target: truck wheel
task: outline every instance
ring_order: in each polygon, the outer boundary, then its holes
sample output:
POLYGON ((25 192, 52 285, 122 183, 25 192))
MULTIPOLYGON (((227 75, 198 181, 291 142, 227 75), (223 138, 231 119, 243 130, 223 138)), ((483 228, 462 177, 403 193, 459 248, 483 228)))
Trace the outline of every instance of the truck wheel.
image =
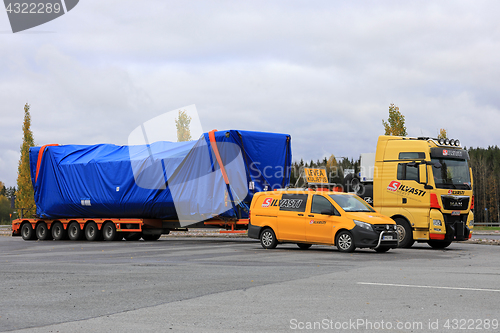
POLYGON ((403 248, 410 248, 414 243, 412 230, 408 222, 404 219, 400 218, 395 218, 397 219, 394 219, 397 225, 398 239, 398 247, 403 248))
POLYGON ((435 240, 430 240, 427 242, 432 248, 437 249, 443 249, 449 246, 452 242, 453 241, 435 240))
POLYGON ((70 240, 75 241, 80 240, 82 236, 82 232, 80 228, 80 226, 78 222, 72 222, 68 225, 67 230, 68 236, 70 240))
POLYGON ((145 241, 157 241, 161 236, 161 234, 143 234, 142 237, 144 240, 145 241))
POLYGON ((114 223, 110 222, 108 222, 104 224, 102 228, 102 234, 105 241, 113 241, 118 238, 118 232, 116 231, 116 227, 114 223))
POLYGON ((260 236, 261 246, 265 249, 272 249, 276 248, 278 242, 277 241, 274 231, 270 228, 265 228, 262 232, 260 236))
POLYGON ((339 232, 336 238, 336 242, 335 242, 337 247, 340 252, 352 252, 356 249, 355 248, 354 240, 351 233, 345 230, 340 232, 339 232))
POLYGON ((305 250, 309 249, 312 245, 312 244, 297 243, 297 245, 300 249, 305 250))
POLYGON ((142 237, 142 233, 136 232, 132 232, 130 233, 126 233, 124 237, 126 241, 138 241, 142 237))
POLYGON ((24 225, 21 228, 21 233, 23 240, 35 240, 36 238, 35 232, 32 227, 31 223, 27 222, 29 223, 22 224, 24 225))
POLYGON ((51 229, 52 233, 52 236, 54 240, 62 240, 66 239, 66 232, 61 222, 57 222, 53 224, 52 225, 51 229))
POLYGON ((390 249, 390 247, 385 246, 381 246, 375 249, 375 251, 379 253, 383 253, 389 251, 390 249))
POLYGON ((97 224, 94 222, 89 222, 85 227, 84 231, 85 235, 85 238, 89 241, 95 241, 99 240, 101 235, 98 228, 97 224))
POLYGON ((45 222, 41 222, 36 226, 35 233, 38 240, 49 240, 52 238, 47 226, 45 222))

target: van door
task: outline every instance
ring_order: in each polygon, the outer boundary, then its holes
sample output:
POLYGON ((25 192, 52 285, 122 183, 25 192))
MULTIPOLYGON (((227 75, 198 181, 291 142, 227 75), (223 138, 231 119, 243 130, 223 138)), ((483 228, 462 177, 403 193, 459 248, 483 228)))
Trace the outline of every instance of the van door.
POLYGON ((340 217, 337 210, 336 210, 331 202, 325 197, 321 195, 313 195, 310 211, 307 215, 307 220, 305 228, 306 230, 306 241, 311 242, 315 242, 333 244, 333 225, 340 217), (320 214, 326 210, 339 215, 330 215, 320 214))
POLYGON ((283 241, 305 241, 305 216, 308 194, 283 194, 281 199, 279 202, 278 225, 277 236, 278 240, 283 241))

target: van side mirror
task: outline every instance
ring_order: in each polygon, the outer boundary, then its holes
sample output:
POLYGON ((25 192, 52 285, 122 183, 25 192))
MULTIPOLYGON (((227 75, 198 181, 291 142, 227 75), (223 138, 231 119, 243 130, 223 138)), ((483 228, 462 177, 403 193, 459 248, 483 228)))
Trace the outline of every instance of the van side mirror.
POLYGON ((326 215, 335 215, 335 213, 334 209, 329 209, 321 211, 321 213, 319 214, 326 215))

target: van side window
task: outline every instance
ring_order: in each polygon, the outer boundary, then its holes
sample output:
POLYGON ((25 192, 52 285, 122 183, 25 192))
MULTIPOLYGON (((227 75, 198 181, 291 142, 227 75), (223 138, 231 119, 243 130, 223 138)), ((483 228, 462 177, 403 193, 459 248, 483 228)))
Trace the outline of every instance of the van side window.
POLYGON ((311 212, 312 213, 317 214, 321 214, 322 211, 329 210, 333 210, 335 213, 335 215, 339 215, 332 204, 329 201, 329 200, 324 197, 320 195, 313 195, 312 201, 311 212))
POLYGON ((281 199, 279 202, 279 210, 282 211, 288 211, 305 212, 305 210, 307 202, 308 195, 306 194, 283 194, 281 199))
POLYGON ((418 182, 419 178, 419 171, 418 167, 414 166, 408 166, 407 163, 399 163, 398 166, 397 175, 397 179, 400 180, 413 180, 418 182))
POLYGON ((399 154, 399 158, 400 160, 407 159, 418 160, 418 159, 422 160, 425 159, 425 153, 423 152, 400 152, 399 154))

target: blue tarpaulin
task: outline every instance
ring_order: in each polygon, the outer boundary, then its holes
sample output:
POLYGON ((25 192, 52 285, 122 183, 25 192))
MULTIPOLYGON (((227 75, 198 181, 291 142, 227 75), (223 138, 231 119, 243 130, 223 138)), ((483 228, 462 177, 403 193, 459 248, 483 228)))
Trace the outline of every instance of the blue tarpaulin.
POLYGON ((45 218, 146 218, 173 219, 187 222, 199 222, 217 215, 246 218, 249 214, 242 208, 251 201, 253 193, 267 189, 281 188, 289 184, 291 162, 290 135, 282 134, 230 130, 215 132, 215 141, 230 184, 225 182, 207 132, 198 141, 178 142, 156 142, 149 145, 127 146, 118 146, 110 144, 86 145, 66 145, 35 147, 30 149, 30 166, 38 217, 45 218))

